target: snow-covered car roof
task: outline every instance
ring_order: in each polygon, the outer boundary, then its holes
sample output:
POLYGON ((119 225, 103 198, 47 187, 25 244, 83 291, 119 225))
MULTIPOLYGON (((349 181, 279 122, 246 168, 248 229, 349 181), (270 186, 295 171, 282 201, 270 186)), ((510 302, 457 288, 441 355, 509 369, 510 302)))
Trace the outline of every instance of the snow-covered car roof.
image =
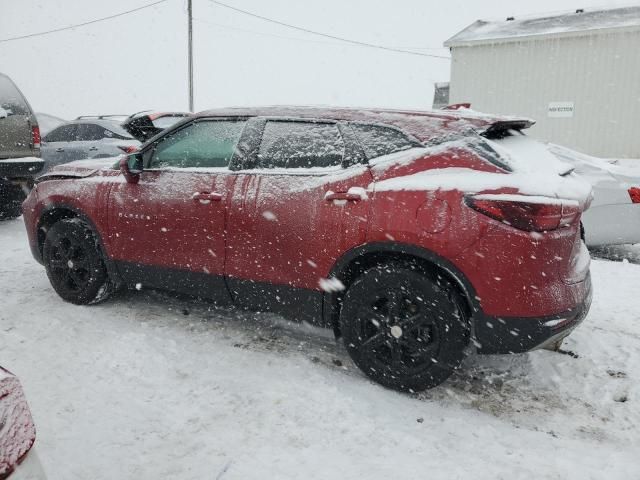
POLYGON ((517 18, 513 17, 509 20, 478 20, 445 42, 444 46, 451 47, 475 44, 522 40, 527 37, 537 37, 545 35, 574 35, 595 30, 640 27, 640 6, 611 9, 603 9, 590 11, 582 9, 553 15, 517 18))
POLYGON ((236 116, 252 117, 256 116, 277 117, 288 117, 351 121, 386 124, 395 126, 406 131, 422 141, 428 142, 433 139, 457 133, 464 134, 472 130, 478 133, 483 133, 498 127, 515 129, 520 130, 532 126, 536 121, 527 118, 499 115, 487 114, 464 108, 453 110, 415 110, 391 109, 312 106, 267 106, 263 107, 234 107, 208 110, 197 113, 195 117, 213 117, 236 116))

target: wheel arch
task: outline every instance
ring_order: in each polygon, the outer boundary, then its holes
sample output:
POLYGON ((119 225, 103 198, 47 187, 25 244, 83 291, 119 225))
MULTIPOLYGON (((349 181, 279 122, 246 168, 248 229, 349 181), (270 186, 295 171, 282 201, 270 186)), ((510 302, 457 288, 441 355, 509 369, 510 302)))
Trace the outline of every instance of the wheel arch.
POLYGON ((41 264, 43 260, 43 249, 46 233, 51 226, 64 219, 77 218, 81 220, 89 226, 95 235, 97 242, 110 278, 115 282, 120 282, 120 276, 114 264, 106 252, 100 231, 95 224, 85 212, 77 207, 62 203, 54 203, 46 206, 41 213, 36 226, 37 250, 41 264))
POLYGON ((323 296, 323 323, 327 326, 333 328, 337 338, 341 336, 339 325, 339 317, 344 293, 358 276, 374 266, 396 261, 414 264, 423 271, 432 273, 449 281, 463 300, 463 306, 471 323, 475 312, 480 311, 480 307, 475 290, 464 274, 454 265, 449 261, 426 249, 412 245, 395 242, 376 242, 359 246, 349 251, 338 260, 330 271, 329 278, 338 278, 346 288, 341 292, 326 292, 323 296))

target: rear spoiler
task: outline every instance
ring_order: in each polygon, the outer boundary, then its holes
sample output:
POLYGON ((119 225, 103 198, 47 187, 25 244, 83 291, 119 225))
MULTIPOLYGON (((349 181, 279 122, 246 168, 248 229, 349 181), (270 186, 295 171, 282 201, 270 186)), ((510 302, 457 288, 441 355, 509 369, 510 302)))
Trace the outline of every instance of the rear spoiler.
POLYGON ((497 121, 491 124, 483 131, 479 134, 487 138, 495 138, 503 136, 503 134, 510 130, 514 130, 519 131, 530 127, 535 124, 535 120, 525 119, 520 119, 516 120, 503 120, 497 121))
POLYGON ((446 111, 452 111, 468 115, 469 119, 475 118, 486 121, 488 124, 483 126, 480 134, 488 138, 495 138, 500 137, 509 130, 522 130, 530 127, 536 123, 533 119, 504 116, 493 116, 471 110, 471 103, 458 103, 442 107, 441 110, 446 111))

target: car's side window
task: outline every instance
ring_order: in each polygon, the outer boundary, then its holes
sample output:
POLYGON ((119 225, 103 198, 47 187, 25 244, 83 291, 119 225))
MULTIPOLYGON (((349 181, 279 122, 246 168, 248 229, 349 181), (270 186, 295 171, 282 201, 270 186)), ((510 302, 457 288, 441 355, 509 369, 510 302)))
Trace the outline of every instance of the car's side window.
POLYGON ((345 145, 337 125, 333 123, 323 123, 292 121, 268 121, 265 126, 258 155, 258 167, 263 168, 307 168, 336 166, 341 165, 345 150, 345 145))
POLYGON ((111 137, 114 135, 109 130, 97 124, 87 124, 88 128, 87 135, 90 140, 102 140, 102 139, 111 137))
POLYGON ((368 159, 371 159, 419 146, 421 146, 417 140, 410 138, 401 131, 394 128, 380 125, 356 123, 351 123, 350 126, 354 131, 366 154, 368 159))
POLYGON ((78 141, 96 141, 105 137, 104 133, 105 129, 95 124, 77 124, 77 130, 75 140, 78 141))
POLYGON ((149 159, 148 169, 171 167, 183 168, 196 167, 221 168, 228 166, 236 150, 237 144, 247 121, 243 120, 211 120, 195 122, 177 131, 162 138, 156 145, 149 159))
POLYGON ((50 132, 44 139, 47 142, 67 142, 74 141, 76 136, 77 128, 76 124, 67 124, 59 127, 50 132))

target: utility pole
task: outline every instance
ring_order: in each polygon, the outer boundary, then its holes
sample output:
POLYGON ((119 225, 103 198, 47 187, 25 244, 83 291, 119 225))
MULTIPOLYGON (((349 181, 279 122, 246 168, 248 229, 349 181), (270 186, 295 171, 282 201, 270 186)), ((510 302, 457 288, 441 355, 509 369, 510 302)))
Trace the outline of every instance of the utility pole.
POLYGON ((189 105, 189 111, 192 112, 194 111, 193 89, 193 31, 192 0, 188 0, 188 83, 189 105))

